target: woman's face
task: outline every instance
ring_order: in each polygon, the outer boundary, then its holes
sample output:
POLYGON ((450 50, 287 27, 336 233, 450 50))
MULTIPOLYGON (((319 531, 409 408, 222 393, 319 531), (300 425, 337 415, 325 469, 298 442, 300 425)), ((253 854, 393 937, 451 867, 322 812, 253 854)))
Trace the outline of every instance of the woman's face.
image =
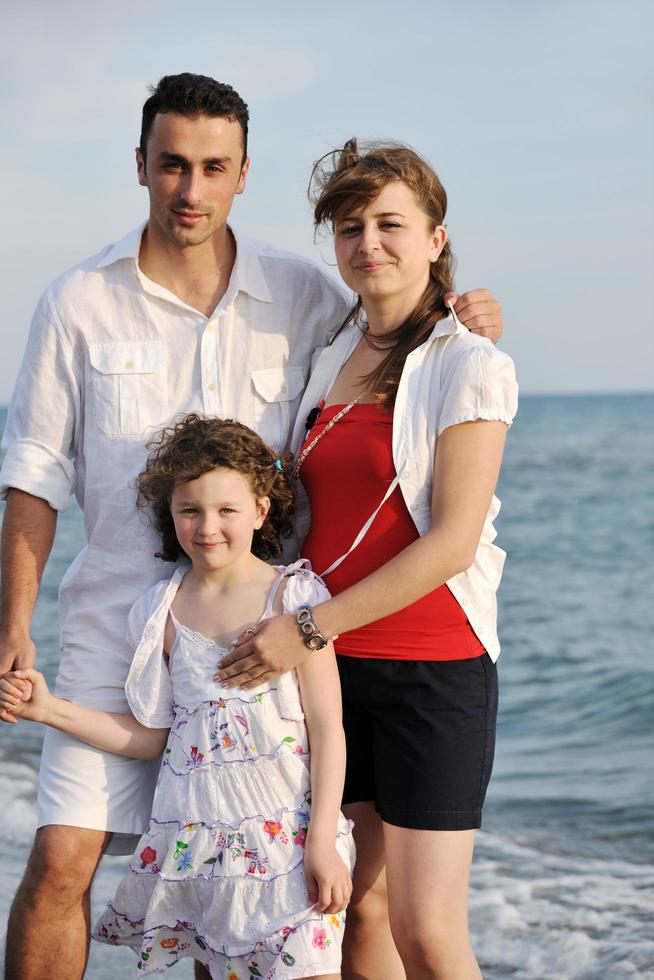
POLYGON ((398 180, 385 185, 376 198, 360 210, 343 214, 334 224, 336 257, 341 275, 348 286, 362 297, 364 303, 391 297, 405 298, 415 306, 426 287, 429 276, 429 265, 438 257, 447 239, 446 229, 440 224, 434 231, 430 226, 430 220, 419 205, 416 197, 406 184, 398 180))

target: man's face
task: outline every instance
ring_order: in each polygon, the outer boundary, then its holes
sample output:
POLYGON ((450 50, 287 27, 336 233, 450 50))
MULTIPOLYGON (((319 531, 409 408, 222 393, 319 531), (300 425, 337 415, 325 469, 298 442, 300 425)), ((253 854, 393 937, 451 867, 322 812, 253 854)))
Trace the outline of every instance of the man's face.
POLYGON ((188 118, 173 112, 156 115, 147 141, 147 164, 138 148, 136 152, 139 184, 147 187, 150 199, 149 233, 157 237, 164 236, 166 240, 182 248, 200 245, 208 240, 225 225, 235 195, 243 192, 250 159, 243 161, 243 143, 240 123, 220 117, 200 116, 196 118, 188 118))

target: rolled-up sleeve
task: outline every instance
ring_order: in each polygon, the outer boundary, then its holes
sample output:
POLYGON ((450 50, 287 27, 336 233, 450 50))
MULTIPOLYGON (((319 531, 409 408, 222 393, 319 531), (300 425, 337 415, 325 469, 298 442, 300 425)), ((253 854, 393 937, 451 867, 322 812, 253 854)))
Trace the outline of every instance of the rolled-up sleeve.
POLYGON ((448 427, 465 422, 478 420, 501 421, 510 427, 517 411, 518 391, 514 365, 511 358, 488 343, 466 349, 448 363, 444 371, 439 401, 438 422, 438 434, 448 427))
POLYGON ((4 497, 11 487, 44 499, 57 511, 64 511, 72 502, 75 491, 75 463, 80 413, 80 379, 71 344, 63 329, 50 295, 45 292, 33 316, 26 349, 10 405, 2 443, 4 457, 0 471, 0 492, 4 497))

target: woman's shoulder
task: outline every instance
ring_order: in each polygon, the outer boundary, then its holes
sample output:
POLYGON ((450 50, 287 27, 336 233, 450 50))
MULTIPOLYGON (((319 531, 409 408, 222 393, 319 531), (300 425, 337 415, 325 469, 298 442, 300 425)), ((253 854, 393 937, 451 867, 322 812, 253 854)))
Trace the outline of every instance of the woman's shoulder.
POLYGON ((510 427, 517 411, 518 388, 513 360, 503 351, 499 350, 488 340, 466 332, 450 336, 442 352, 442 358, 438 366, 438 382, 433 389, 437 407, 436 416, 438 433, 455 423, 480 419, 502 421, 510 427))
POLYGON ((475 362, 483 366, 487 365, 490 367, 501 364, 513 364, 512 358, 504 351, 495 346, 488 338, 482 337, 464 328, 464 329, 442 339, 440 350, 444 363, 454 365, 469 362, 475 362))
POLYGON ((449 335, 437 338, 437 343, 432 344, 430 363, 432 368, 438 371, 443 387, 476 385, 480 384, 486 387, 501 384, 517 385, 513 359, 504 351, 499 349, 489 340, 465 329, 449 335))

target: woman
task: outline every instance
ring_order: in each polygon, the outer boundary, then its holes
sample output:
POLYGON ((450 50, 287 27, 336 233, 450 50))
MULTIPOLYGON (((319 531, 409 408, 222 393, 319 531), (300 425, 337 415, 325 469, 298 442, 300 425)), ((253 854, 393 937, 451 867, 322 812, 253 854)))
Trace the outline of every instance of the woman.
MULTIPOLYGON (((474 840, 492 764, 497 698, 496 592, 505 555, 492 544, 499 503, 494 497, 506 432, 516 411, 517 391, 512 361, 485 340, 466 332, 444 304, 452 285, 452 258, 445 228, 446 194, 435 172, 413 150, 400 146, 370 146, 361 155, 353 139, 340 152, 322 159, 314 171, 315 225, 332 224, 339 272, 359 298, 345 326, 317 361, 298 416, 311 426, 306 437, 302 420, 295 429, 296 468, 311 506, 311 529, 302 551, 329 586, 333 598, 297 615, 271 619, 247 645, 252 657, 239 663, 258 684, 283 649, 298 649, 298 626, 305 645, 315 649, 334 636, 341 675, 348 757, 343 811, 356 823, 357 858, 345 956, 345 978, 471 980, 481 975, 468 937, 467 886, 474 840)), ((300 534, 309 520, 300 513, 300 534)))

